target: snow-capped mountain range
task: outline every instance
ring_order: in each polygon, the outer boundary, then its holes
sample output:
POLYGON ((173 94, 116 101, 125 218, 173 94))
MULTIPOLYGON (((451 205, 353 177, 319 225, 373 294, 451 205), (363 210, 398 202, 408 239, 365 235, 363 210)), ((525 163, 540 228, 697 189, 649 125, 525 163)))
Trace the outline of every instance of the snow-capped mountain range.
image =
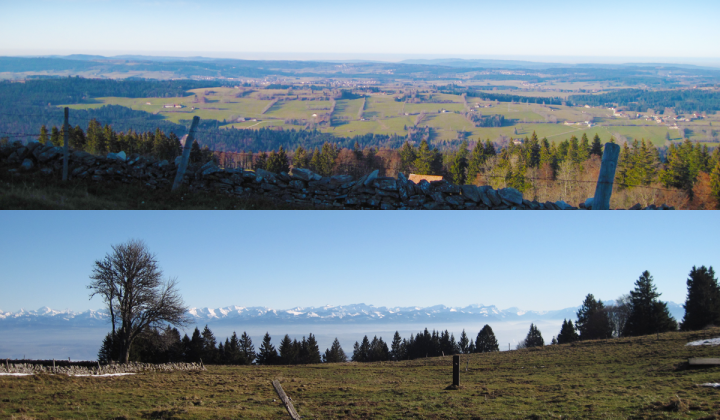
MULTIPOLYGON (((400 323, 420 323, 490 321, 505 321, 575 319, 578 307, 574 307, 551 311, 523 311, 517 308, 500 310, 495 305, 487 306, 475 304, 463 308, 440 305, 425 307, 379 307, 363 304, 353 304, 340 306, 306 307, 278 310, 266 307, 253 307, 229 306, 215 309, 211 308, 191 308, 188 312, 194 323, 198 325, 210 324, 215 325, 284 324, 288 323, 307 324, 314 323, 331 324, 400 323)), ((32 311, 22 310, 15 312, 4 312, 0 309, 0 327, 21 326, 97 326, 107 324, 109 316, 106 310, 92 310, 81 312, 53 310, 47 307, 32 311)), ((668 301, 669 310, 679 321, 685 313, 682 306, 668 301)))

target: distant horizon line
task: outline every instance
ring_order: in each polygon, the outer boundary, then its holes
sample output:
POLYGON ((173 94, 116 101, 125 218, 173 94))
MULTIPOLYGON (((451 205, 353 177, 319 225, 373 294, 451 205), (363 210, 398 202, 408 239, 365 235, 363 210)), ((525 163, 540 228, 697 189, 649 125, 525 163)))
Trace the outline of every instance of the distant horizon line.
POLYGON ((58 56, 86 55, 90 56, 97 55, 109 58, 128 56, 183 58, 262 60, 280 61, 285 60, 310 61, 317 60, 361 60, 391 62, 399 62, 404 60, 419 59, 437 60, 442 59, 477 60, 510 61, 525 61, 539 63, 577 64, 667 64, 706 65, 711 64, 720 65, 720 57, 687 57, 665 56, 603 56, 581 55, 534 55, 512 54, 505 55, 491 54, 452 54, 430 53, 355 53, 333 52, 234 52, 202 51, 156 51, 110 50, 70 51, 26 50, 22 51, 10 50, 0 50, 0 56, 23 58, 30 58, 58 56))

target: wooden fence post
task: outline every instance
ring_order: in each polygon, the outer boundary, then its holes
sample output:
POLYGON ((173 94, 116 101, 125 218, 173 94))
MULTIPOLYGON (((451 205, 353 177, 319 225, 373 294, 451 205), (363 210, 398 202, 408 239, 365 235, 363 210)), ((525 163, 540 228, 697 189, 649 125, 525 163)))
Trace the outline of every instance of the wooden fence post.
POLYGON ((172 192, 179 188, 182 183, 185 172, 189 159, 191 149, 194 138, 195 131, 199 123, 200 118, 198 116, 194 116, 192 122, 191 127, 188 134, 186 139, 180 164, 172 187, 172 192))
POLYGON ((63 126, 64 148, 63 167, 62 178, 63 181, 67 181, 68 177, 69 145, 68 135, 69 129, 69 122, 68 124, 69 116, 69 108, 65 106, 64 111, 64 122, 63 126))
POLYGON ((288 413, 293 420, 300 420, 301 418, 295 409, 289 397, 285 393, 280 384, 278 380, 273 380, 272 384, 276 391, 276 392, 286 407, 288 413))
POLYGON ((455 386, 459 386, 460 366, 460 356, 458 355, 453 355, 453 385, 455 386))
POLYGON ((613 143, 606 143, 604 149, 601 166, 595 193, 592 204, 592 210, 608 210, 610 207, 610 202, 616 169, 620 152, 620 145, 613 143))

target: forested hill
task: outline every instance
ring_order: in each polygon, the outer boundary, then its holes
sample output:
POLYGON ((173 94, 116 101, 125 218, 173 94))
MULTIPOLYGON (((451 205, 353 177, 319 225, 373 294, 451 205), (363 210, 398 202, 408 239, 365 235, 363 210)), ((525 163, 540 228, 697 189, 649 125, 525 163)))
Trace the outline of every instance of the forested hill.
POLYGON ((5 81, 0 83, 0 107, 5 108, 9 107, 54 105, 63 104, 76 104, 86 102, 90 102, 92 98, 105 97, 126 97, 130 98, 149 97, 176 97, 189 95, 188 90, 216 86, 219 82, 214 82, 187 80, 167 81, 147 80, 125 80, 121 81, 108 79, 89 79, 77 77, 70 77, 66 78, 54 78, 35 80, 28 80, 23 83, 5 81))
POLYGON ((614 106, 627 107, 630 111, 645 112, 649 108, 661 113, 667 108, 674 108, 676 112, 684 113, 697 112, 712 112, 720 110, 720 92, 699 89, 685 90, 666 90, 652 91, 636 89, 628 89, 596 95, 571 95, 569 99, 579 105, 602 106, 614 106))

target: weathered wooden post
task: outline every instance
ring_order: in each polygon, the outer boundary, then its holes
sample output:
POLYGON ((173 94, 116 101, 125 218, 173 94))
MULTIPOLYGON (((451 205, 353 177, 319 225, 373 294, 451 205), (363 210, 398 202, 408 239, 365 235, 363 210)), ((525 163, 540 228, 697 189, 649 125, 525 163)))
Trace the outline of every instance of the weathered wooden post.
POLYGON ((183 152, 180 164, 172 187, 172 192, 179 188, 182 183, 184 175, 189 159, 191 149, 194 138, 195 131, 199 123, 200 118, 194 115, 191 126, 184 145, 183 152))
POLYGON ((300 420, 301 417, 299 415, 296 411, 289 397, 285 393, 280 384, 278 380, 273 380, 272 384, 276 392, 286 407, 288 413, 293 420, 300 420))
POLYGON ((595 193, 592 204, 592 210, 608 210, 609 207, 617 164, 620 152, 620 146, 614 143, 606 143, 601 163, 601 166, 595 193))
POLYGON ((459 386, 460 366, 460 356, 458 355, 453 355, 453 385, 455 386, 459 386))
POLYGON ((67 182, 68 176, 69 147, 68 132, 69 134, 69 108, 65 106, 64 111, 64 119, 63 130, 64 146, 63 167, 62 180, 67 182))

